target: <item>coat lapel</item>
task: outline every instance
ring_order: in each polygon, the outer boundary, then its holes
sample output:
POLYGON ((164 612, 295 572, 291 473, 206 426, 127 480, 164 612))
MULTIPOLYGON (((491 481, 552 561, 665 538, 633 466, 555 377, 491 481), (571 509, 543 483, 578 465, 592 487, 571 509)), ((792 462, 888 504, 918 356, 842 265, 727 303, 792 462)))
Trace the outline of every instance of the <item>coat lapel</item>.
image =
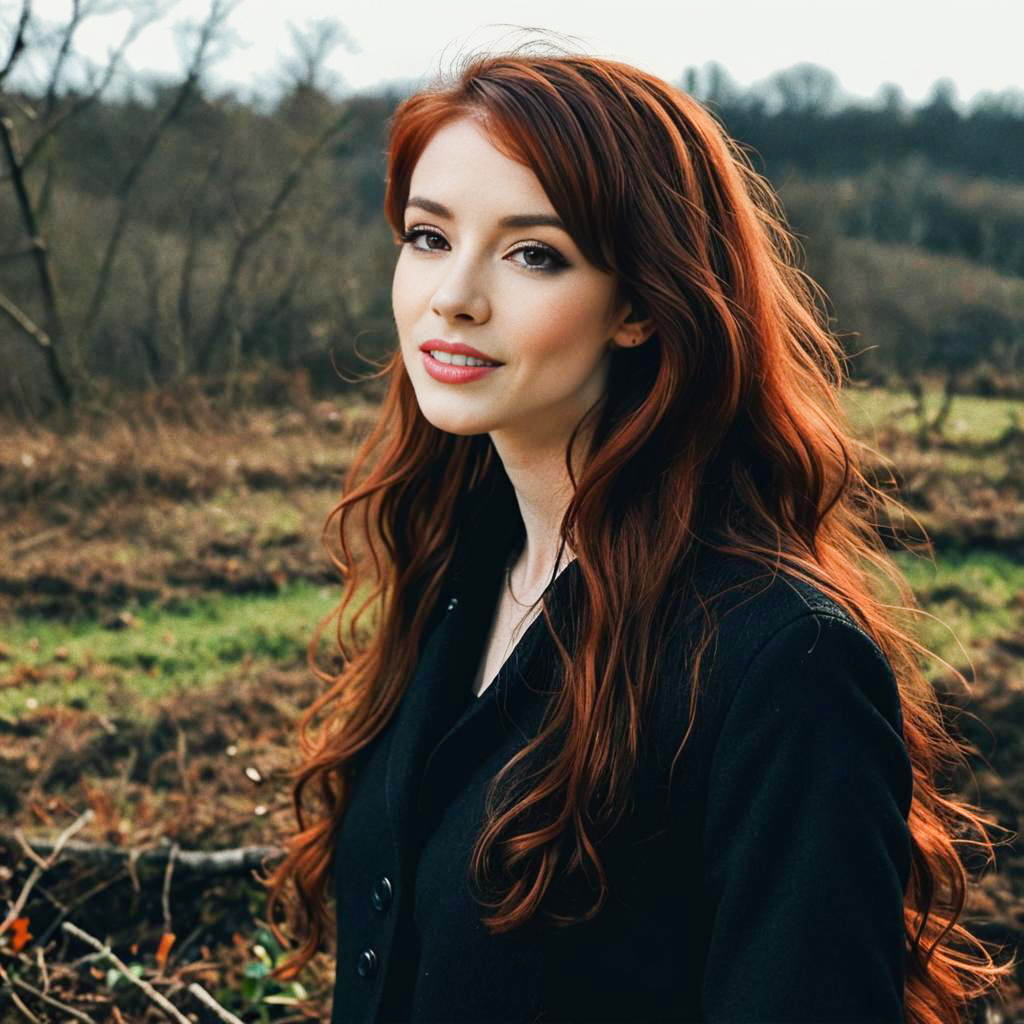
MULTIPOLYGON (((545 648, 557 659, 542 612, 531 623, 489 687, 479 699, 469 691, 499 596, 506 558, 524 529, 510 486, 496 488, 467 504, 473 513, 467 514, 457 542, 453 567, 441 596, 444 611, 427 639, 415 671, 397 713, 388 756, 384 797, 401 876, 414 865, 421 843, 454 788, 458 788, 470 767, 496 748, 509 726, 518 726, 525 709, 537 706, 538 693, 530 687, 537 674, 532 665, 545 648)), ((548 597, 558 626, 579 566, 572 561, 549 586, 548 597)))
MULTIPOLYGON (((467 662, 459 665, 456 674, 467 697, 463 711, 429 753, 418 786, 418 798, 414 812, 422 831, 429 832, 456 789, 463 784, 468 771, 499 747, 509 729, 515 729, 527 741, 538 729, 550 694, 549 685, 558 657, 542 613, 534 618, 486 691, 478 698, 469 693, 470 683, 482 657, 484 642, 503 581, 502 564, 496 577, 488 580, 483 593, 493 596, 466 610, 459 624, 460 633, 473 636, 475 641, 466 644, 467 662)), ((564 638, 560 623, 572 601, 570 595, 579 566, 575 561, 569 564, 548 588, 547 597, 556 627, 564 638)))

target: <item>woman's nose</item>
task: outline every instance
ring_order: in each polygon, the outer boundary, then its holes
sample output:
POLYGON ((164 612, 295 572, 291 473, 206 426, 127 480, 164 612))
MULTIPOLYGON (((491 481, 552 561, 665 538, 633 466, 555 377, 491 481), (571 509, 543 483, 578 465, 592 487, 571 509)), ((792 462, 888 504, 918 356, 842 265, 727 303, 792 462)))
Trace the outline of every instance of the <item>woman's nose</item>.
POLYGON ((432 312, 446 320, 469 319, 475 322, 480 322, 489 318, 490 306, 483 283, 478 276, 467 266, 460 267, 452 266, 444 276, 434 293, 432 300, 432 312))

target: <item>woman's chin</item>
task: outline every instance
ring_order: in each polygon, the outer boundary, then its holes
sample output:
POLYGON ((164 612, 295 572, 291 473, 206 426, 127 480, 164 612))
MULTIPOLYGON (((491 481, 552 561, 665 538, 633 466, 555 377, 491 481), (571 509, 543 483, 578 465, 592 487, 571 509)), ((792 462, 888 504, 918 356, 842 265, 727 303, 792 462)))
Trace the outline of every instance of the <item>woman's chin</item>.
POLYGON ((461 416, 453 414, 452 410, 425 408, 421 405, 421 411, 426 419, 437 429, 445 432, 462 436, 470 436, 490 432, 496 425, 494 420, 477 416, 461 416))

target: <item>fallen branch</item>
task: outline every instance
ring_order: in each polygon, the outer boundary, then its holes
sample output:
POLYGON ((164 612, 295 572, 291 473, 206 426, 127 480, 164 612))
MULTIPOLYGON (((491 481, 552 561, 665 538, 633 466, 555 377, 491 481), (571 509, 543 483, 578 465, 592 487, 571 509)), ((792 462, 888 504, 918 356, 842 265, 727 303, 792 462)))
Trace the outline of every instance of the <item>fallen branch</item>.
POLYGON ((169 1016, 179 1024, 190 1024, 189 1020, 164 996, 145 980, 134 975, 123 961, 113 953, 110 947, 102 943, 70 922, 66 922, 61 926, 65 931, 91 946, 108 959, 126 979, 138 987, 169 1016))
MULTIPOLYGON (((278 859, 285 851, 273 846, 250 846, 216 851, 178 851, 173 853, 174 869, 176 873, 209 876, 237 874, 261 867, 265 859, 278 859)), ((147 867, 165 867, 172 854, 173 845, 158 849, 139 850, 79 841, 66 841, 60 846, 64 853, 78 860, 106 865, 121 865, 131 862, 147 867)), ((59 840, 26 837, 25 841, 37 852, 56 851, 59 840)), ((14 842, 9 836, 0 835, 0 841, 14 842)))
MULTIPOLYGON (((94 817, 94 811, 88 809, 62 833, 55 842, 47 844, 51 852, 45 861, 35 863, 29 877, 0 927, 0 934, 5 933, 19 916, 33 887, 41 876, 55 863, 61 852, 68 844, 70 837, 80 830, 94 817)), ((31 840, 26 840, 19 835, 19 841, 31 843, 31 840)))
POLYGON ((228 1024, 244 1024, 244 1022, 239 1018, 228 1011, 217 1002, 202 986, 197 983, 190 983, 187 989, 190 992, 213 1012, 217 1016, 228 1024))
MULTIPOLYGON (((189 1024, 188 1019, 184 1017, 170 1001, 143 979, 136 977, 129 972, 127 966, 112 952, 111 948, 71 923, 62 925, 66 931, 90 945, 103 957, 107 958, 123 975, 143 990, 148 997, 179 1023, 189 1024)), ((192 994, 226 1024, 244 1024, 244 1022, 221 1005, 198 983, 190 983, 186 989, 192 994)), ((61 1007, 73 1015, 88 1022, 88 1018, 67 1007, 61 1007)), ((30 988, 37 996, 42 994, 30 988)), ((54 1002, 51 998, 46 1001, 54 1002)))

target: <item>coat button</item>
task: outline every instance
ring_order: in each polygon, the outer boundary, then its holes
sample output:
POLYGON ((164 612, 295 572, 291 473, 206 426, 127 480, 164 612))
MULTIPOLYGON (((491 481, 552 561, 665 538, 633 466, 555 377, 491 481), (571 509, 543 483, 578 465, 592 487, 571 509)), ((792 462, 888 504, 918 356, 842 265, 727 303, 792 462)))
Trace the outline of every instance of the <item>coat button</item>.
POLYGON ((452 597, 449 602, 447 607, 447 611, 451 611, 454 610, 458 603, 458 597, 452 597))
POLYGON ((390 880, 387 876, 383 876, 374 882, 371 891, 371 903, 375 909, 382 912, 386 912, 391 905, 393 893, 393 888, 390 880))
POLYGON ((362 977, 368 977, 375 973, 378 962, 378 958, 376 952, 371 948, 367 948, 360 953, 357 962, 356 969, 358 974, 362 977))

